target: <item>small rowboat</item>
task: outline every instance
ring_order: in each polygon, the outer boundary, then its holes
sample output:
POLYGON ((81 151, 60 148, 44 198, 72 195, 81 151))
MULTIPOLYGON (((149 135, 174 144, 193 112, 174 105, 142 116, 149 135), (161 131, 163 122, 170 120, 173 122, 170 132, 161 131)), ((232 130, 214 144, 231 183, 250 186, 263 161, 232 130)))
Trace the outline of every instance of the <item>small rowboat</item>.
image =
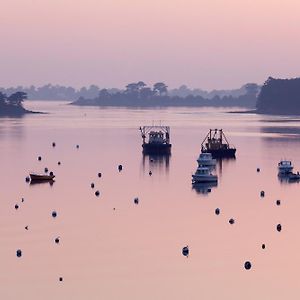
POLYGON ((30 174, 31 181, 51 181, 55 178, 55 174, 54 176, 53 173, 48 175, 46 174, 30 174))

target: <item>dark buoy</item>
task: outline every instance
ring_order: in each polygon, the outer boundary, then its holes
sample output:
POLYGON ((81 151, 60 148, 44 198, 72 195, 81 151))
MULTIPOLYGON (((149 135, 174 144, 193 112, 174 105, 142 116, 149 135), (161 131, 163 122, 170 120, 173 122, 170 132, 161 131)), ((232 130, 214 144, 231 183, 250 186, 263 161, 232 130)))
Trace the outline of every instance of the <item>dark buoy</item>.
POLYGON ((42 159, 42 157, 40 156, 38 156, 38 161, 41 161, 42 159))
POLYGON ((277 227, 276 227, 278 232, 279 232, 283 229, 282 228, 281 224, 278 224, 277 227))
POLYGON ((51 176, 55 175, 54 174, 52 171, 48 174, 51 176))
POLYGON ((22 204, 25 200, 23 197, 21 200, 22 204))
POLYGON ((257 172, 260 172, 260 168, 257 168, 257 172))
POLYGON ((52 212, 52 217, 55 218, 57 217, 57 212, 55 211, 52 212))
POLYGON ((188 257, 189 253, 189 248, 190 247, 186 246, 184 248, 183 246, 182 253, 183 255, 187 257, 188 257))
POLYGON ((262 244, 262 249, 265 249, 266 245, 265 247, 265 244, 262 244))
POLYGON ((25 179, 25 180, 27 183, 30 182, 30 177, 27 176, 25 179))
POLYGON ((46 173, 48 173, 48 168, 46 166, 44 169, 45 174, 46 173))
POLYGON ((94 183, 91 183, 91 188, 94 188, 95 187, 94 183))
POLYGON ((98 175, 99 179, 100 178, 102 177, 102 173, 99 172, 98 175))
POLYGON ((149 175, 151 176, 152 175, 152 171, 149 171, 149 175))
POLYGON ((19 257, 23 256, 22 255, 22 252, 19 248, 16 252, 16 256, 19 257))
POLYGON ((19 206, 18 204, 15 204, 15 208, 16 210, 20 207, 19 206))
POLYGON ((79 149, 79 145, 77 143, 76 148, 79 149))
POLYGON ((58 165, 61 165, 61 163, 62 162, 58 161, 58 165))
POLYGON ((119 172, 121 172, 123 168, 122 164, 121 166, 120 164, 118 167, 119 172))
POLYGON ((229 221, 229 225, 230 223, 231 225, 235 223, 235 221, 232 217, 229 221))
POLYGON ((56 238, 55 239, 55 243, 58 244, 59 244, 60 240, 60 238, 58 237, 56 238))
POLYGON ((134 203, 137 204, 139 203, 139 198, 137 197, 135 198, 134 199, 134 203))
POLYGON ((115 210, 115 208, 112 209, 115 210))
POLYGON ((220 214, 220 209, 218 208, 215 209, 215 214, 218 215, 220 214))
POLYGON ((265 192, 263 191, 261 191, 260 194, 261 197, 264 197, 265 196, 265 192))
POLYGON ((244 265, 244 266, 246 270, 250 270, 252 266, 251 263, 252 262, 246 261, 244 265))
POLYGON ((56 145, 56 143, 54 141, 52 144, 52 147, 55 147, 56 145))
POLYGON ((281 203, 281 201, 280 200, 276 200, 276 204, 278 207, 281 203))
POLYGON ((59 277, 59 281, 62 282, 63 281, 63 277, 59 277))
POLYGON ((95 193, 96 196, 98 197, 100 194, 101 193, 97 190, 95 193))
POLYGON ((25 230, 28 230, 28 226, 25 226, 25 230))

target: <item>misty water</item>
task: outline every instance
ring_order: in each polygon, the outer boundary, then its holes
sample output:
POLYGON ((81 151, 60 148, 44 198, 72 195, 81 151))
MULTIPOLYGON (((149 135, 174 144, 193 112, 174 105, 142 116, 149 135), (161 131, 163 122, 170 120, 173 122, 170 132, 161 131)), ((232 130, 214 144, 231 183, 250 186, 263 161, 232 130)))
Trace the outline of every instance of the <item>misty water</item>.
POLYGON ((0 299, 132 299, 298 299, 300 295, 298 275, 300 267, 300 215, 299 183, 281 182, 277 176, 277 163, 282 159, 292 159, 296 172, 300 167, 300 118, 227 113, 228 109, 193 108, 140 109, 77 107, 68 105, 64 102, 50 102, 26 101, 26 108, 49 113, 28 115, 22 118, 4 118, 0 120, 1 183, 0 198, 0 259, 1 263, 0 282, 0 299), (216 169, 219 179, 217 187, 192 189, 191 175, 195 171, 201 143, 210 128, 223 128, 229 142, 237 148, 236 159, 219 161, 216 169), (142 157, 142 141, 138 128, 152 123, 171 126, 172 155, 167 158, 142 157), (45 166, 54 172, 57 177, 53 185, 46 184, 30 185, 24 181, 29 172, 43 172, 45 166), (182 256, 182 247, 189 245, 190 252, 189 258, 182 256), (251 270, 244 270, 244 261, 251 261, 251 270), (15 256, 18 249, 22 249, 22 257, 15 256), (50 215, 54 210, 58 213, 56 219, 50 215), (278 232, 275 226, 282 224, 282 231, 278 232), (118 171, 118 164, 123 164, 123 172, 118 171), (228 222, 231 217, 236 221, 232 226, 228 222), (98 198, 94 194, 97 189, 101 192, 98 198), (281 199, 281 206, 276 205, 276 199, 281 199), (55 243, 55 237, 60 237, 60 244, 55 243), (265 190, 265 197, 260 197, 261 190, 265 190), (220 216, 213 212, 220 207, 220 216), (139 198, 138 206, 134 202, 135 197, 139 198), (89 186, 95 184, 94 190, 89 186))

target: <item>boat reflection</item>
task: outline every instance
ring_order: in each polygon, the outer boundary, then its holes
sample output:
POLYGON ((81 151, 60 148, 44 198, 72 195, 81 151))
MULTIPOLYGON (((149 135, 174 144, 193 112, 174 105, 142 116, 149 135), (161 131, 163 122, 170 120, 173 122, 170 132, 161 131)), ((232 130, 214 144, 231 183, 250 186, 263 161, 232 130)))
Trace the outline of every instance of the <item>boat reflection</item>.
POLYGON ((227 158, 217 158, 217 162, 216 166, 217 172, 218 172, 221 177, 222 175, 223 170, 224 166, 226 168, 227 165, 231 163, 236 161, 236 157, 234 156, 235 157, 227 158))
POLYGON ((171 158, 171 154, 143 154, 142 161, 143 170, 144 172, 146 168, 152 171, 155 170, 160 172, 164 172, 164 170, 167 174, 169 171, 170 162, 171 158))
POLYGON ((207 194, 211 192, 212 188, 219 186, 217 182, 208 182, 206 183, 195 183, 192 185, 192 189, 196 191, 197 194, 207 194))

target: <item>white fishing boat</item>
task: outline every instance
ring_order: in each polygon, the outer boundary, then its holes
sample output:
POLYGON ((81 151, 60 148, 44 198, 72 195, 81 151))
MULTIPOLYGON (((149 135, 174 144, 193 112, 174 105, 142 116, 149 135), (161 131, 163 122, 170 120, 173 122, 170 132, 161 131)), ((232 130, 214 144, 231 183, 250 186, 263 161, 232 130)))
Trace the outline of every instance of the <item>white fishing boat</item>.
POLYGON ((218 181, 218 176, 212 174, 209 168, 205 167, 199 166, 196 171, 194 175, 192 175, 192 182, 193 184, 197 183, 201 183, 216 182, 218 181))
POLYGON ((198 157, 197 161, 199 165, 199 166, 208 167, 214 167, 216 164, 216 159, 214 159, 212 158, 212 154, 210 153, 200 153, 199 158, 198 157))
POLYGON ((292 172, 293 168, 292 162, 287 160, 283 160, 278 163, 278 171, 280 175, 288 174, 292 172))

